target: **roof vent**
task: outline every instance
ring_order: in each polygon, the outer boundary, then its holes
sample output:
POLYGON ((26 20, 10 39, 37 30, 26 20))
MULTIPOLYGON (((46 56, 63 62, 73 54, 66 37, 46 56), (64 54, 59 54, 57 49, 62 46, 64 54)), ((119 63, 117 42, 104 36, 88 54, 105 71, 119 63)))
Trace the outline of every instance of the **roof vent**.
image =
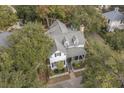
POLYGON ((116 7, 115 10, 117 13, 119 11, 119 7, 116 7))

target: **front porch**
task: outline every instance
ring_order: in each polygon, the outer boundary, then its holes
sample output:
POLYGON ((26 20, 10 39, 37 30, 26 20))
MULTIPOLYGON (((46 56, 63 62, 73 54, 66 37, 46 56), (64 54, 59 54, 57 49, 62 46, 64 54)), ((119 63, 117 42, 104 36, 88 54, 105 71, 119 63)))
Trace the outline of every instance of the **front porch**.
POLYGON ((49 67, 49 73, 50 71, 49 75, 51 76, 54 76, 66 73, 75 72, 77 70, 83 69, 84 67, 84 65, 85 55, 78 55, 80 56, 69 57, 63 60, 60 60, 59 62, 59 60, 55 62, 50 62, 49 67))
POLYGON ((84 55, 79 55, 81 56, 78 56, 67 58, 67 62, 69 70, 69 72, 72 71, 79 69, 82 69, 84 67, 84 63, 85 57, 84 55))

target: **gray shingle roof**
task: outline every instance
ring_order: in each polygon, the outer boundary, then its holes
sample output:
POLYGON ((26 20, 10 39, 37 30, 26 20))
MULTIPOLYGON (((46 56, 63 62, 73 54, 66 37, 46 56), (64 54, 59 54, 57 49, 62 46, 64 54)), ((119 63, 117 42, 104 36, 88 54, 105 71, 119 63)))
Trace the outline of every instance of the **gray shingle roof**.
POLYGON ((87 54, 86 53, 86 52, 83 48, 75 47, 76 48, 71 48, 67 49, 67 55, 68 59, 69 57, 73 57, 83 55, 87 54))
POLYGON ((0 33, 0 46, 2 46, 6 47, 7 45, 7 38, 10 34, 11 36, 11 32, 4 32, 0 33))
POLYGON ((56 35, 63 33, 67 33, 68 31, 67 27, 64 25, 66 24, 64 24, 58 20, 57 20, 50 26, 50 30, 49 28, 48 33, 50 33, 56 35))
POLYGON ((86 51, 82 48, 76 47, 68 48, 64 46, 63 41, 65 39, 69 42, 69 46, 74 46, 73 37, 77 38, 78 42, 78 45, 83 45, 85 44, 85 40, 84 35, 83 33, 79 31, 75 31, 71 30, 70 29, 66 27, 66 25, 61 22, 58 20, 54 22, 51 26, 47 33, 55 42, 55 46, 53 47, 53 51, 52 51, 53 53, 58 50, 66 54, 68 56, 66 57, 71 57, 79 55, 81 55, 86 51))
POLYGON ((116 10, 112 11, 111 11, 104 13, 103 12, 103 16, 104 16, 108 19, 112 20, 112 21, 116 20, 120 20, 124 19, 124 17, 123 13, 120 12, 116 10))

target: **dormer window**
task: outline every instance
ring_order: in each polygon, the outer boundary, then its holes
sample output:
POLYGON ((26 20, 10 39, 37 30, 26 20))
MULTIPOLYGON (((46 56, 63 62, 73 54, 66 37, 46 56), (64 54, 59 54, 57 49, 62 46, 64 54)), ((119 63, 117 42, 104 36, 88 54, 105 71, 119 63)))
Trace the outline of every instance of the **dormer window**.
POLYGON ((123 24, 124 22, 122 19, 120 22, 120 24, 123 24))
POLYGON ((66 41, 65 40, 64 45, 67 49, 69 45, 69 43, 70 42, 66 41))
POLYGON ((68 48, 69 44, 69 42, 64 36, 63 43, 66 48, 68 48))
POLYGON ((119 11, 119 7, 116 7, 115 10, 117 13, 119 11))
POLYGON ((108 23, 110 23, 110 19, 108 19, 108 23))
POLYGON ((55 53, 55 57, 60 56, 61 56, 61 55, 60 51, 59 53, 55 53))
POLYGON ((74 35, 72 38, 72 43, 73 41, 74 45, 78 45, 79 41, 78 40, 74 35))

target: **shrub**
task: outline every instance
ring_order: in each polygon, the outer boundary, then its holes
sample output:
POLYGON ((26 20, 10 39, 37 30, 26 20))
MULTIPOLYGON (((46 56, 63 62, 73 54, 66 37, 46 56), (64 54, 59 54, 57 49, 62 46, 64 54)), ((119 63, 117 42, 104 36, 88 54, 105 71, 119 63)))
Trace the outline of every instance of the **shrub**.
POLYGON ((59 70, 62 70, 64 67, 64 62, 62 61, 58 62, 57 61, 56 65, 59 70))

